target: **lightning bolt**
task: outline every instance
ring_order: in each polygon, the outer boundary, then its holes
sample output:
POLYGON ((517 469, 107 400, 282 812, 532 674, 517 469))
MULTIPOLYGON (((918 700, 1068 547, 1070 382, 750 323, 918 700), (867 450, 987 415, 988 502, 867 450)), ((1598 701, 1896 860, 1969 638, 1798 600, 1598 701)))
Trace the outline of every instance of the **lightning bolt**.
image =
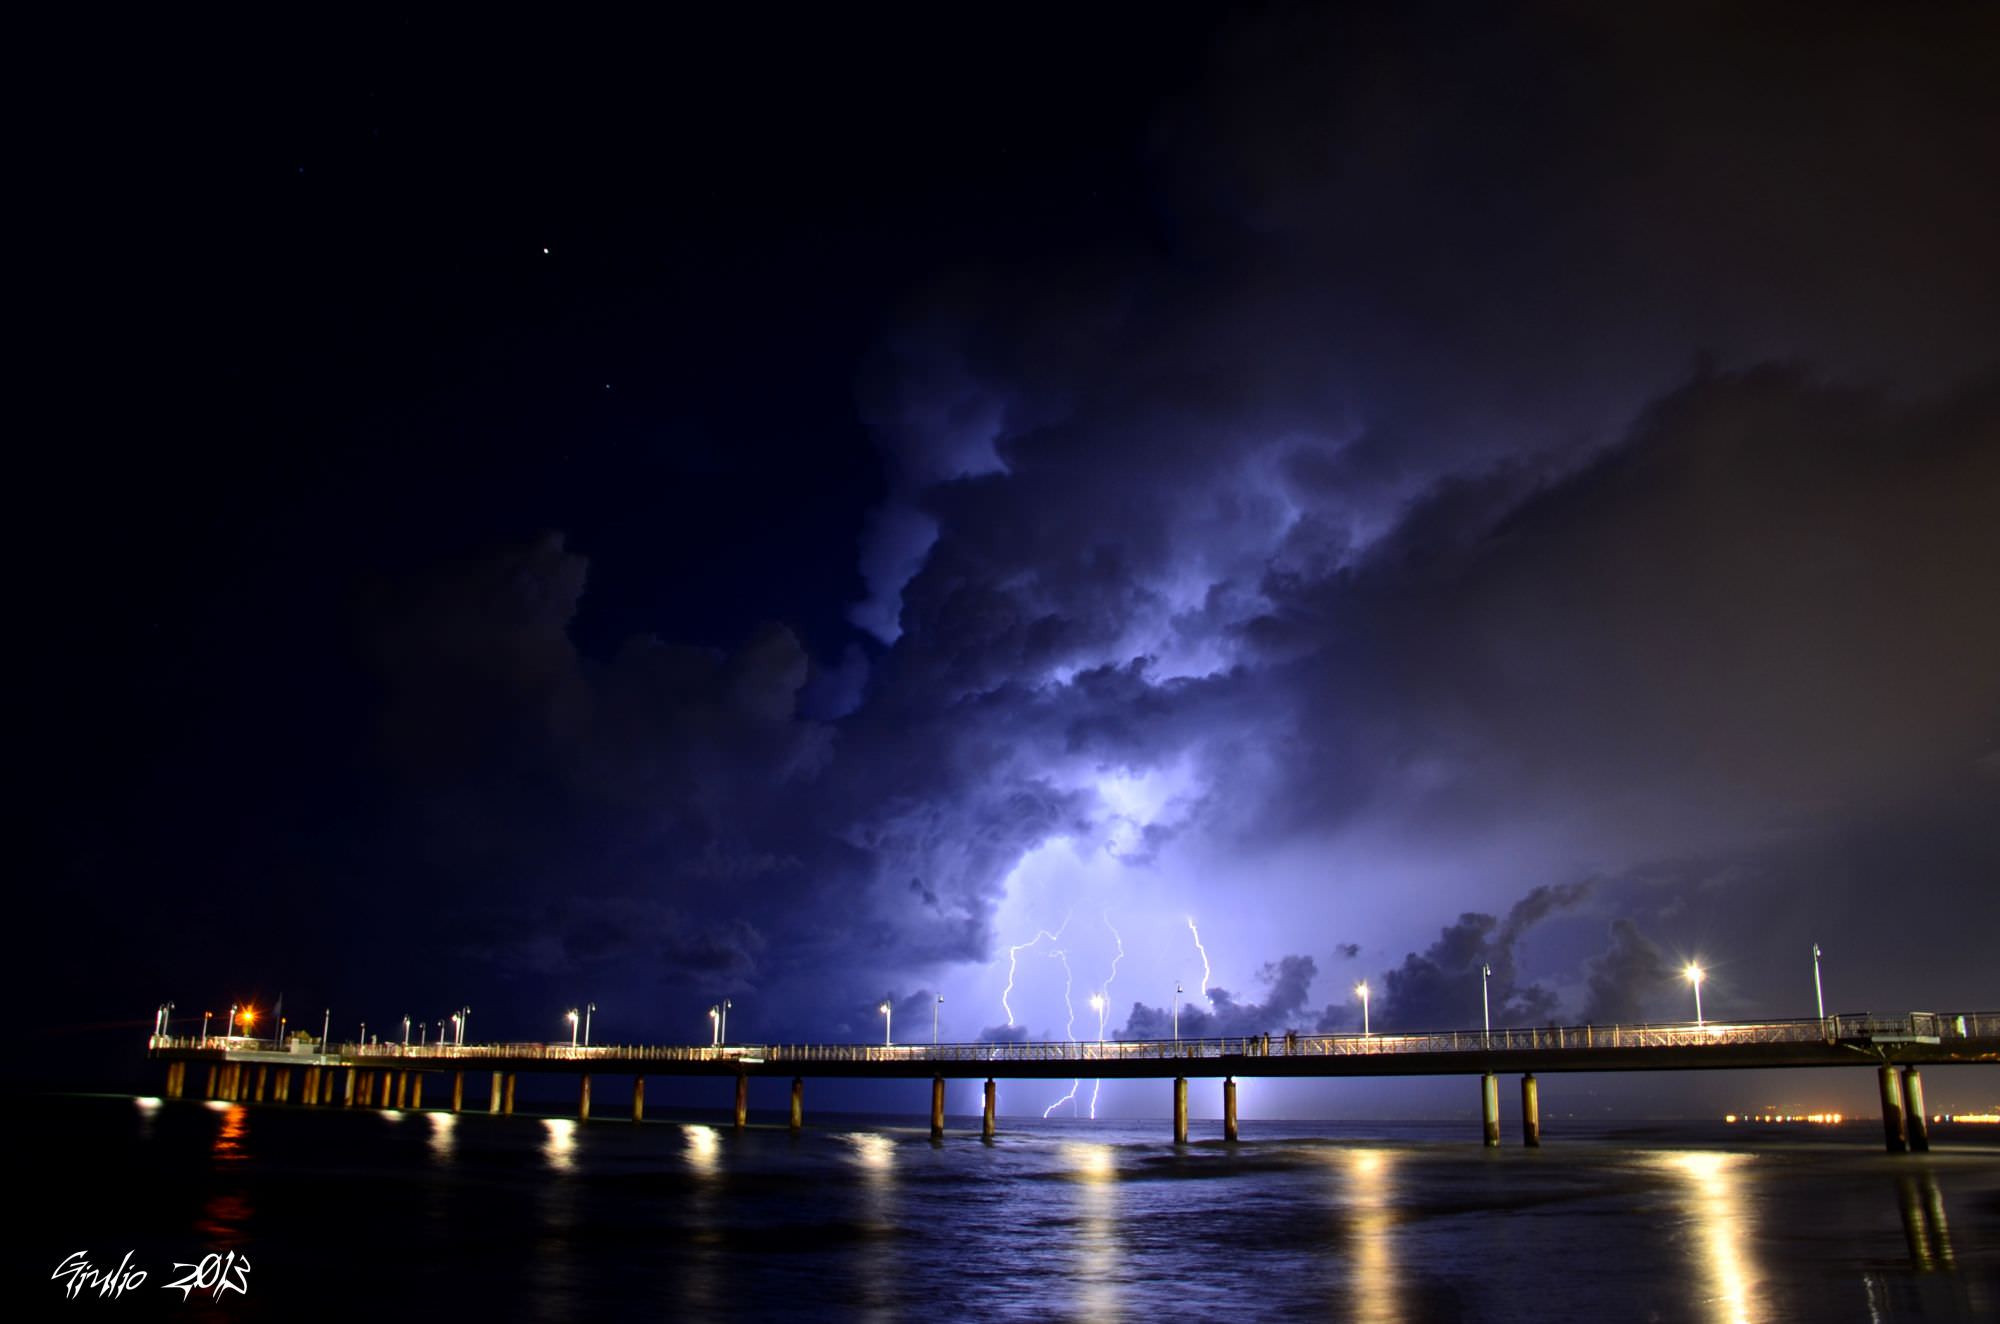
MULTIPOLYGON (((1107 907, 1102 913, 1103 922, 1113 937, 1116 947, 1106 979, 1099 989, 1098 1004, 1096 1008, 1098 1016, 1098 1042, 1102 1043, 1106 1036, 1106 1020, 1110 1007, 1109 988, 1115 979, 1118 966, 1124 955, 1122 937, 1110 920, 1107 907)), ((1094 1121, 1102 1083, 1101 1078, 1094 1081, 1088 1116, 1094 1121)))
POLYGON ((1010 1002, 1010 996, 1015 986, 1019 953, 1033 947, 1043 940, 1058 941, 1069 922, 1071 916, 1067 916, 1062 924, 1053 934, 1046 930, 1038 930, 1034 937, 1022 943, 1009 947, 1009 972, 1007 982, 1001 997, 1008 1027, 1013 1028, 1016 1023, 1010 1002))
POLYGON ((1213 1005, 1208 996, 1208 989, 1211 978, 1211 968, 1208 956, 1193 918, 1188 916, 1187 923, 1203 965, 1201 988, 1203 999, 1208 1002, 1212 1010, 1213 1005))
MULTIPOLYGON (((1061 962, 1065 974, 1064 997, 1067 1016, 1065 1035, 1069 1043, 1075 1043, 1074 1030, 1075 1015, 1072 997, 1073 983, 1073 973, 1064 950, 1058 948, 1051 952, 1051 957, 1061 962)), ((1073 1103, 1080 1086, 1080 1078, 1073 1080, 1070 1091, 1050 1105, 1043 1114, 1045 1119, 1065 1103, 1073 1103)))

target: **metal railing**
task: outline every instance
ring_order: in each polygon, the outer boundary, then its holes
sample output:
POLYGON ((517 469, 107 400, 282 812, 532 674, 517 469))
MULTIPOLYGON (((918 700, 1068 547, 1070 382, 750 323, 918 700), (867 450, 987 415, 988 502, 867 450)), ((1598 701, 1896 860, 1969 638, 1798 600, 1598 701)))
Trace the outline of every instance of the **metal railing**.
MULTIPOLYGON (((943 1044, 596 1045, 533 1042, 472 1045, 341 1044, 309 1055, 349 1059, 483 1062, 505 1060, 792 1064, 909 1063, 1078 1063, 1250 1057, 1320 1057, 1606 1049, 1632 1049, 1854 1042, 2000 1040, 2000 1013, 1916 1013, 1839 1015, 1818 1019, 1735 1022, 1613 1024, 1367 1034, 1282 1034, 1172 1040, 1008 1041, 943 1044)), ((148 1041, 153 1049, 277 1052, 260 1040, 155 1036, 148 1041)))

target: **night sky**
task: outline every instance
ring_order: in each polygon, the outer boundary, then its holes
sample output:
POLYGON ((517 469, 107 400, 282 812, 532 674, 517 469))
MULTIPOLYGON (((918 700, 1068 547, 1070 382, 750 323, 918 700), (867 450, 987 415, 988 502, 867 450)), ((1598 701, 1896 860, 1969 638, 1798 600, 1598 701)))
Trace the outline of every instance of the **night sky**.
POLYGON ((391 1034, 471 1004, 473 1039, 567 1039, 566 1009, 595 1000, 598 1040, 702 1041, 724 996, 737 1040, 880 1039, 887 996, 899 1039, 945 1038, 1098 1036, 1086 999, 1111 975, 1104 1034, 1166 1035, 1178 980, 1182 1034, 1359 1028, 1362 978, 1376 1029, 1477 1027, 1485 962, 1496 1026, 1693 1017, 1681 964, 1700 958, 1711 1019, 1811 1016, 1813 943, 1824 948, 1828 1011, 2000 1008, 2000 8, 1676 3, 1652 6, 823 8, 622 24, 162 14, 28 34, 29 108, 15 124, 16 320, 30 401, 11 432, 20 804, 9 962, 12 1014, 45 1050, 6 1069, 97 1080, 130 1069, 160 1001, 178 1020, 282 995, 294 1027, 391 1034))

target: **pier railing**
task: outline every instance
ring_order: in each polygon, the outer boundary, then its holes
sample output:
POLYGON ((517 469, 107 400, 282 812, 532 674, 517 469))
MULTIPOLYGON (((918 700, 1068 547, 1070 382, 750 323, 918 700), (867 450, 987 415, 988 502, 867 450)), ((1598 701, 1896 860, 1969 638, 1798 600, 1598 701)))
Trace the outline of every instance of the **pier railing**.
MULTIPOLYGON (((328 1057, 438 1061, 528 1060, 590 1062, 728 1062, 812 1065, 863 1063, 1079 1063, 1247 1057, 1325 1057, 1598 1049, 1629 1049, 1856 1042, 1881 1043, 2000 1039, 2000 1013, 1912 1013, 1892 1015, 1839 1015, 1818 1019, 1735 1022, 1690 1022, 1524 1027, 1403 1033, 1277 1034, 1157 1040, 1001 1041, 935 1044, 573 1045, 541 1042, 454 1044, 347 1043, 325 1048, 328 1057)), ((234 1037, 154 1036, 151 1048, 278 1052, 266 1042, 234 1037)))

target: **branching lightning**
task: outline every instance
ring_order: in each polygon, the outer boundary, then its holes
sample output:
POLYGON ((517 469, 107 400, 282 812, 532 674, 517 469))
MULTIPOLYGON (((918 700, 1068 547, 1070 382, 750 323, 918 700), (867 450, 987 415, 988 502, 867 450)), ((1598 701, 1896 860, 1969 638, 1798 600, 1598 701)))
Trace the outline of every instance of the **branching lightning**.
MULTIPOLYGON (((1102 914, 1103 922, 1112 935, 1116 948, 1106 979, 1092 999, 1093 1006, 1097 1013, 1097 1039, 1100 1044, 1106 1039, 1107 1017, 1111 1006, 1109 989, 1115 979, 1118 966, 1124 955, 1122 937, 1109 919, 1108 907, 1102 914)), ((1094 1121, 1102 1083, 1101 1078, 1094 1081, 1088 1116, 1094 1121)))
POLYGON ((1213 1005, 1208 995, 1208 990, 1211 979, 1211 968, 1208 956, 1193 918, 1188 916, 1187 923, 1203 965, 1201 985, 1202 996, 1212 1009, 1213 1005))
POLYGON ((1007 1026, 1013 1028, 1016 1023, 1009 999, 1015 985, 1019 953, 1036 945, 1044 939, 1053 942, 1059 940, 1072 917, 1067 915, 1062 925, 1052 933, 1046 930, 1039 930, 1030 940, 1009 947, 1009 974, 1001 998, 1007 1026))
MULTIPOLYGON (((1076 1043, 1074 1034, 1073 973, 1064 950, 1058 947, 1050 955, 1061 963, 1065 974, 1064 995, 1066 1014, 1065 1038, 1071 1043, 1076 1043)), ((1080 1077, 1072 1082, 1071 1090, 1046 1108, 1043 1115, 1046 1120, 1062 1104, 1074 1102, 1080 1085, 1080 1077)))

